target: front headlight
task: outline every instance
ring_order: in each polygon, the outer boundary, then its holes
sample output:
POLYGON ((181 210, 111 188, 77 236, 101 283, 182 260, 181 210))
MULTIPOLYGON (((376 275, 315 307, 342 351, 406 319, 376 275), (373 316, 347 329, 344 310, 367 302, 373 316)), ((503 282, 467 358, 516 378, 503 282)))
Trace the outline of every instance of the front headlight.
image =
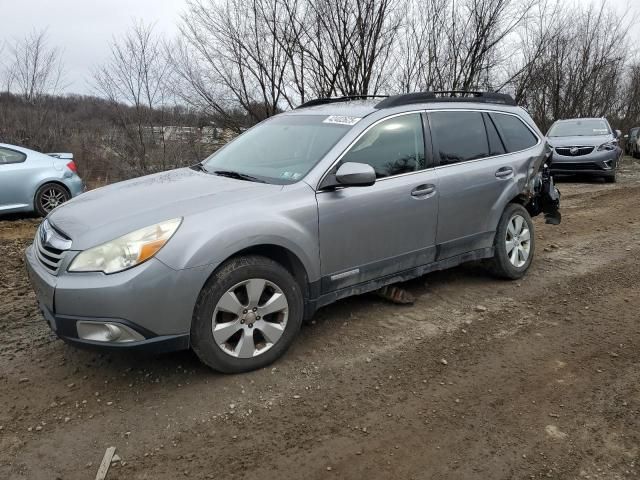
POLYGON ((604 143, 597 148, 598 151, 610 151, 614 150, 617 146, 617 141, 612 141, 604 143))
POLYGON ((159 223, 133 232, 101 245, 87 250, 76 256, 68 270, 72 272, 102 272, 107 274, 119 272, 138 265, 151 258, 164 246, 173 235, 181 224, 182 218, 177 218, 159 223))

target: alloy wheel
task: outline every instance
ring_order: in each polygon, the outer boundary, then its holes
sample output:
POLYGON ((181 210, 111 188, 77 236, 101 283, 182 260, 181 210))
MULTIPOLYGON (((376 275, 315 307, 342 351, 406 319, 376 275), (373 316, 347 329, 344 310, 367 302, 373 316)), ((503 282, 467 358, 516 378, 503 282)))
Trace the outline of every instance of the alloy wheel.
POLYGON ((262 354, 274 346, 283 335, 287 323, 289 312, 289 307, 287 299, 281 288, 271 281, 259 278, 252 278, 239 283, 227 290, 218 301, 213 314, 212 325, 212 331, 215 342, 226 354, 238 358, 252 358, 262 354))
POLYGON ((42 193, 40 197, 40 203, 44 211, 49 212, 67 200, 67 196, 65 192, 59 187, 51 186, 42 193))
POLYGON ((507 255, 511 264, 518 268, 524 266, 529 258, 531 246, 531 234, 526 221, 522 215, 514 215, 509 221, 507 227, 505 244, 507 255))

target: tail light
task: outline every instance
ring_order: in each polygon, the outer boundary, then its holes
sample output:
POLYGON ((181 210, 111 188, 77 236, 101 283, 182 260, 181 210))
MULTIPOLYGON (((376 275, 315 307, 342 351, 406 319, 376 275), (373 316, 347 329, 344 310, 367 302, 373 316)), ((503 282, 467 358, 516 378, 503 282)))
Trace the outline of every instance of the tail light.
POLYGON ((74 161, 69 161, 71 162, 67 163, 66 167, 74 173, 77 173, 77 167, 74 161))

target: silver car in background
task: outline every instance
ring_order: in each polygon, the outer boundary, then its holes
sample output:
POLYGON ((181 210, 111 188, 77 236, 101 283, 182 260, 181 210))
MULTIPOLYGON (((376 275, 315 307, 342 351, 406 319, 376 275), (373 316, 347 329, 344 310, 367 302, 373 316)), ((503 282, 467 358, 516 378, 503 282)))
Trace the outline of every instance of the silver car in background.
POLYGON ((602 177, 608 182, 616 182, 616 177, 618 162, 623 153, 622 149, 619 145, 619 138, 622 132, 612 130, 607 120, 603 118, 579 118, 555 121, 547 133, 548 141, 553 149, 553 154, 551 164, 551 172, 555 175, 585 175, 602 177))
POLYGON ((625 148, 626 154, 631 156, 635 158, 640 158, 640 127, 634 127, 629 130, 629 134, 625 135, 625 141, 626 139, 625 148))
POLYGON ((42 216, 46 216, 54 208, 83 192, 84 186, 82 179, 78 176, 76 167, 71 154, 63 153, 45 154, 18 146, 0 143, 0 214, 23 212, 36 212, 42 216))

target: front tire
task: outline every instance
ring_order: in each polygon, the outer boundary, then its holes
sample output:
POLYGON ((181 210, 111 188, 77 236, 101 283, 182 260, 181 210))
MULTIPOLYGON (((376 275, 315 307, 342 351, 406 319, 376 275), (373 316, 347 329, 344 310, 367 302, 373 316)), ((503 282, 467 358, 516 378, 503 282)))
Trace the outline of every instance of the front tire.
POLYGON ((71 196, 68 190, 60 184, 54 183, 50 183, 43 185, 38 189, 34 198, 34 204, 36 212, 42 217, 46 217, 50 211, 69 200, 71 196))
POLYGON ((303 298, 300 286, 289 272, 277 262, 262 256, 251 255, 234 258, 223 264, 213 275, 202 290, 195 308, 191 332, 191 346, 201 361, 213 369, 225 373, 239 373, 265 367, 283 355, 293 341, 301 326, 303 317, 303 298))
POLYGON ((519 279, 525 275, 532 261, 535 250, 535 234, 534 225, 528 211, 520 204, 512 203, 506 207, 499 221, 494 241, 494 256, 489 262, 489 267, 492 273, 500 278, 511 279, 519 279))

